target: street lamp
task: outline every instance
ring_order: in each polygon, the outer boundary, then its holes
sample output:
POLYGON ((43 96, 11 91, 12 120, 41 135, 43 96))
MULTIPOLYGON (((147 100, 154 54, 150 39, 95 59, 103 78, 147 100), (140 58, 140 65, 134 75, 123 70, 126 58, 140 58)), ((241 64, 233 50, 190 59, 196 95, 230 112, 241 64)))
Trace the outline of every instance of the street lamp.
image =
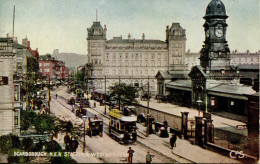
POLYGON ((82 119, 84 123, 84 127, 83 138, 83 154, 85 151, 85 123, 88 117, 86 116, 82 116, 82 119))
POLYGON ((200 99, 195 102, 198 104, 198 116, 200 116, 200 109, 203 102, 204 101, 201 101, 200 99))
POLYGON ((192 128, 194 125, 194 121, 192 121, 190 122, 191 130, 191 138, 192 136, 192 128))

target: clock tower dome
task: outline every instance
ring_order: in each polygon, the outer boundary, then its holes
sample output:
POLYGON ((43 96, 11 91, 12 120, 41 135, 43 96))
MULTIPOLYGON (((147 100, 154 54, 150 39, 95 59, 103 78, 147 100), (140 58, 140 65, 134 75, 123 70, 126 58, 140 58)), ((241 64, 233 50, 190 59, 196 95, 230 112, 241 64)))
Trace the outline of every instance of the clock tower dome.
POLYGON ((227 27, 226 20, 228 17, 226 13, 225 7, 221 0, 212 0, 207 7, 206 11, 206 15, 203 17, 205 20, 204 28, 205 34, 205 39, 203 47, 201 50, 200 60, 200 64, 205 72, 205 70, 207 70, 212 71, 210 70, 215 70, 222 69, 226 66, 230 66, 230 52, 226 39, 226 33, 227 27))

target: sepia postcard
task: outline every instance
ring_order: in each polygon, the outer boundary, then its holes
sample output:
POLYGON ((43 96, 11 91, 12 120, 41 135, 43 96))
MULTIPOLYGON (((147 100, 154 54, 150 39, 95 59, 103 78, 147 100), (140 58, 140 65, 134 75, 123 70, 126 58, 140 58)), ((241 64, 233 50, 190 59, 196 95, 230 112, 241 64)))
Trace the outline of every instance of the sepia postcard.
POLYGON ((259 57, 260 51, 259 0, 85 0, 72 1, 68 0, 0 0, 0 147, 0 163, 259 163, 259 57))

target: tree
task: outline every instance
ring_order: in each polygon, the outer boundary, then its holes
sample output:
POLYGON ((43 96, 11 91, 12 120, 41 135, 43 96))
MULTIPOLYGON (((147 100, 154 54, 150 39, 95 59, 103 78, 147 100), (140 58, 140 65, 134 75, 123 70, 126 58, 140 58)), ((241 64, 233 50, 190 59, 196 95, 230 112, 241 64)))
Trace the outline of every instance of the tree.
POLYGON ((114 84, 114 86, 110 86, 109 88, 111 97, 112 96, 114 96, 122 103, 120 104, 125 103, 130 103, 135 102, 135 98, 139 97, 138 96, 138 90, 137 88, 130 85, 124 84, 126 83, 122 83, 120 84, 114 84))
MULTIPOLYGON (((25 76, 24 74, 24 82, 26 82, 21 85, 21 95, 22 97, 26 95, 27 103, 26 108, 28 108, 29 104, 31 99, 35 99, 36 97, 36 92, 40 90, 41 89, 38 85, 37 87, 37 82, 40 78, 41 80, 41 75, 39 72, 39 66, 38 62, 35 58, 31 57, 28 57, 27 60, 27 71, 25 76)), ((34 106, 34 104, 31 105, 34 106)), ((36 102, 35 100, 34 102, 36 102)))

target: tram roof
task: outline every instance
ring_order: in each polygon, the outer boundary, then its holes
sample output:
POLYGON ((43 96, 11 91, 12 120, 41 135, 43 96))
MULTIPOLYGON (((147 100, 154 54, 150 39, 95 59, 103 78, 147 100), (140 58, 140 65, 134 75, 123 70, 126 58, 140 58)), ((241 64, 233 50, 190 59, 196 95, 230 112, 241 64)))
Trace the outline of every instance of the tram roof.
POLYGON ((119 119, 121 121, 130 122, 137 121, 137 116, 133 115, 131 116, 126 116, 122 115, 119 109, 111 109, 109 112, 109 116, 113 118, 119 119))

